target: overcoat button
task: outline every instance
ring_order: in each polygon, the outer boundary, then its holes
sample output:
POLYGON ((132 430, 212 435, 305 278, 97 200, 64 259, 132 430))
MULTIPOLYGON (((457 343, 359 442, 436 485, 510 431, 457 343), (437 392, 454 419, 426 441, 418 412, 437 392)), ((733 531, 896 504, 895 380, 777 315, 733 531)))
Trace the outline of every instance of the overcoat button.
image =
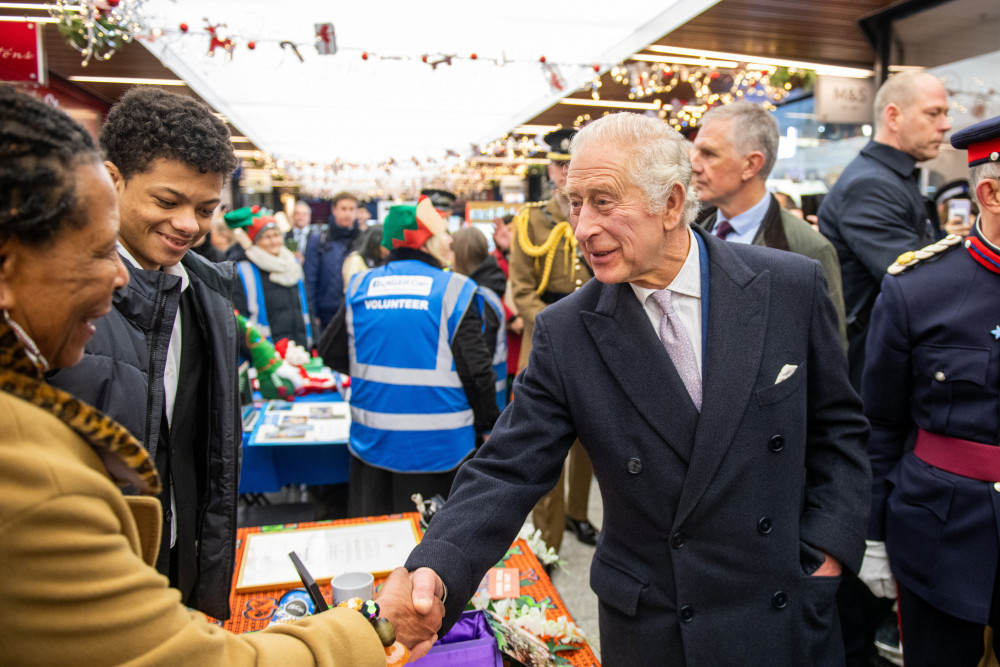
POLYGON ((676 549, 683 547, 686 542, 686 536, 681 532, 676 532, 671 538, 671 546, 676 549))
POLYGON ((762 534, 769 534, 773 529, 772 520, 766 516, 761 518, 758 522, 757 526, 758 530, 762 534))
POLYGON ((773 594, 772 601, 772 605, 777 609, 784 609, 788 604, 788 597, 786 593, 781 591, 779 591, 773 594))
POLYGON ((785 444, 785 440, 783 436, 779 435, 775 435, 770 439, 768 444, 769 448, 772 452, 778 452, 782 450, 785 444))
POLYGON ((944 372, 942 371, 937 371, 934 376, 935 380, 940 381, 938 382, 943 382, 946 380, 946 376, 944 372))
POLYGON ((1000 482, 996 482, 993 486, 995 491, 1000 492, 1000 482))
POLYGON ((693 608, 688 605, 683 605, 679 610, 679 616, 681 621, 687 623, 693 620, 695 613, 693 608))
POLYGON ((642 470, 643 466, 641 460, 637 458, 632 458, 628 461, 627 468, 628 472, 632 474, 639 474, 642 470))

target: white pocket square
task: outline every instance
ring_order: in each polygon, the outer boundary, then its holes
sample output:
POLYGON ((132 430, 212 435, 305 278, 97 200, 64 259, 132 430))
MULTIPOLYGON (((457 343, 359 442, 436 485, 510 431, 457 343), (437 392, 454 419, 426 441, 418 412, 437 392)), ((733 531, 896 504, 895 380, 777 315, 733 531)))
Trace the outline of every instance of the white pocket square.
POLYGON ((798 367, 797 365, 786 364, 780 371, 776 379, 774 384, 780 383, 788 379, 794 374, 798 367))

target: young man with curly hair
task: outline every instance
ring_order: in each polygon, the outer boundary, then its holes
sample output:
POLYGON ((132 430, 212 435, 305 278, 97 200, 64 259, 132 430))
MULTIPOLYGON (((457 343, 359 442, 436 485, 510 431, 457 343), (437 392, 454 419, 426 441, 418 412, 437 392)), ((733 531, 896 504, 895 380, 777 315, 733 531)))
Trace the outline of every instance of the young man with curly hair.
POLYGON ((209 231, 225 180, 237 166, 227 128, 203 103, 152 88, 136 88, 127 93, 110 111, 100 135, 106 166, 117 191, 121 221, 118 250, 131 276, 128 286, 115 295, 113 311, 94 323, 96 330, 81 364, 54 374, 50 382, 73 393, 127 427, 144 445, 154 459, 162 479, 163 529, 157 567, 182 594, 184 603, 217 618, 227 619, 235 546, 239 449, 241 436, 236 379, 238 335, 231 302, 236 274, 231 264, 215 265, 188 250, 209 231))

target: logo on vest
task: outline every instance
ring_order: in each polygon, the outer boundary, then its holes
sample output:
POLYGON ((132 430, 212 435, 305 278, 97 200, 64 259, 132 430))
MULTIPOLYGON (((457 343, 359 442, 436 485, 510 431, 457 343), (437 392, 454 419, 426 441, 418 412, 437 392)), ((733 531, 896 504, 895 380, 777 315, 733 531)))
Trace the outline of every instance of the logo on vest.
POLYGON ((367 297, 394 295, 407 295, 426 296, 430 295, 433 284, 433 278, 426 276, 381 276, 372 279, 368 286, 367 297))

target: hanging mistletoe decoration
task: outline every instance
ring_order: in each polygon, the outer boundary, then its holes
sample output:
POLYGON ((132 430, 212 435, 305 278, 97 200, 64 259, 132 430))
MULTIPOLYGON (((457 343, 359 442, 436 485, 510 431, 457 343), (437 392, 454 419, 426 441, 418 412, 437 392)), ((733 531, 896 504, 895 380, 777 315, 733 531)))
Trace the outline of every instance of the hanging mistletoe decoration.
POLYGON ((132 41, 133 36, 142 29, 136 12, 143 0, 61 0, 48 6, 50 15, 59 21, 56 26, 69 45, 79 52, 83 57, 82 65, 86 67, 91 59, 108 60, 126 44, 132 41))

